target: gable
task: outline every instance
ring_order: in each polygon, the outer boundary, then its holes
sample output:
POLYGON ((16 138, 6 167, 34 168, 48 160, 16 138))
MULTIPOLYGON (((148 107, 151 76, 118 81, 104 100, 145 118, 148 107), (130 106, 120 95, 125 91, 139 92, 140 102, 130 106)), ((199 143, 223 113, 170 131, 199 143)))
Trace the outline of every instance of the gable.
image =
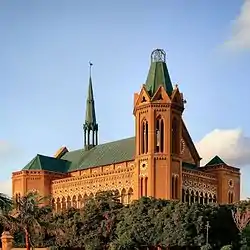
POLYGON ((201 158, 199 155, 188 131, 183 120, 182 121, 182 137, 184 140, 189 151, 189 152, 191 155, 193 159, 196 164, 200 162, 201 158))
POLYGON ((155 101, 165 103, 170 103, 171 101, 167 93, 163 87, 164 86, 160 86, 152 98, 151 101, 155 101))
POLYGON ((141 90, 137 100, 136 99, 135 106, 136 106, 150 102, 150 97, 144 85, 143 86, 141 90))
POLYGON ((182 95, 179 91, 178 87, 176 87, 173 92, 171 97, 172 101, 173 102, 179 104, 179 105, 183 105, 183 99, 182 95))
POLYGON ((226 164, 220 157, 216 155, 216 156, 209 161, 206 165, 206 166, 219 165, 226 165, 226 164))
POLYGON ((195 164, 195 161, 192 155, 188 144, 185 139, 182 138, 181 141, 181 150, 182 160, 187 163, 194 164, 195 164))
POLYGON ((55 157, 50 157, 38 154, 38 155, 31 160, 22 170, 44 170, 54 172, 59 172, 63 173, 67 172, 70 165, 70 163, 64 160, 53 158, 55 157))

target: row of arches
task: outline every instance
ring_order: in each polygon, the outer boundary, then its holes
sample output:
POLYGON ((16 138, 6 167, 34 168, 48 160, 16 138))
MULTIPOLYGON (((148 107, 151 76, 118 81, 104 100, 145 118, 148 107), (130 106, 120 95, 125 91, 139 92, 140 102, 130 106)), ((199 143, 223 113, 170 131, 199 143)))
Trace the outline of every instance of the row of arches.
MULTIPOLYGON (((165 127, 164 120, 162 116, 158 116, 156 120, 154 137, 155 135, 155 150, 153 150, 157 153, 161 153, 164 152, 165 127)), ((175 116, 172 121, 171 132, 171 152, 175 154, 179 154, 180 152, 180 122, 175 116)), ((144 154, 148 153, 149 144, 149 128, 148 121, 144 118, 141 124, 141 130, 140 128, 141 133, 140 154, 144 154)))
POLYGON ((182 202, 188 202, 189 204, 196 203, 204 204, 215 203, 217 202, 217 198, 215 194, 213 194, 205 192, 200 192, 190 189, 183 189, 182 192, 182 202))
MULTIPOLYGON (((83 208, 87 200, 94 197, 96 195, 95 194, 91 192, 88 196, 86 193, 82 196, 81 194, 70 196, 71 195, 54 198, 52 200, 52 206, 53 210, 57 211, 57 212, 66 210, 67 209, 72 207, 78 209, 83 208)), ((121 203, 126 204, 130 204, 133 199, 133 197, 134 193, 132 188, 129 188, 127 192, 125 188, 123 188, 120 193, 119 190, 114 190, 120 195, 120 199, 121 203)))

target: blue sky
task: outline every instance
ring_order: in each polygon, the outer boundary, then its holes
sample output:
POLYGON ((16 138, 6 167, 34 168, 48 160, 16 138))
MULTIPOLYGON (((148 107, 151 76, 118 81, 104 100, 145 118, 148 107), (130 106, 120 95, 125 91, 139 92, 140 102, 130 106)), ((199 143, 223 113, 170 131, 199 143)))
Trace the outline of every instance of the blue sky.
POLYGON ((214 0, 210 1, 156 1, 118 1, 68 1, 58 0, 28 1, 2 0, 0 4, 0 101, 1 111, 0 156, 2 190, 9 181, 12 171, 21 169, 26 163, 38 153, 52 155, 64 144, 71 150, 81 148, 83 144, 82 125, 84 121, 86 96, 89 73, 88 64, 90 59, 93 63, 93 81, 100 142, 105 142, 134 135, 133 102, 133 93, 139 91, 146 78, 150 60, 150 53, 155 48, 163 48, 167 54, 167 63, 173 83, 177 82, 187 101, 184 118, 191 134, 201 152, 209 159, 215 147, 230 162, 242 166, 243 176, 243 190, 244 196, 250 195, 250 186, 244 181, 250 176, 247 164, 250 159, 250 119, 248 115, 249 97, 250 32, 249 7, 249 0, 243 1, 214 0))

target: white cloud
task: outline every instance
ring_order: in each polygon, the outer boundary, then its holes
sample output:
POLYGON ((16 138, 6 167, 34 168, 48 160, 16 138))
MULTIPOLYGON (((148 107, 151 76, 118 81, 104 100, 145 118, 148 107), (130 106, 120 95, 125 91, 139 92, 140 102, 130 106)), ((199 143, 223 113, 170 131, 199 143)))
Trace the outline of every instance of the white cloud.
POLYGON ((203 159, 201 163, 203 165, 216 155, 220 157, 228 164, 237 167, 241 167, 250 164, 250 137, 244 136, 242 129, 237 129, 225 130, 215 129, 204 137, 198 142, 196 144, 197 149, 203 159))
POLYGON ((4 181, 0 181, 0 193, 3 193, 9 196, 10 198, 12 195, 12 183, 11 179, 4 181))
POLYGON ((238 16, 232 23, 230 38, 225 42, 225 46, 231 49, 235 50, 250 49, 250 0, 244 0, 244 2, 241 8, 240 12, 238 16))

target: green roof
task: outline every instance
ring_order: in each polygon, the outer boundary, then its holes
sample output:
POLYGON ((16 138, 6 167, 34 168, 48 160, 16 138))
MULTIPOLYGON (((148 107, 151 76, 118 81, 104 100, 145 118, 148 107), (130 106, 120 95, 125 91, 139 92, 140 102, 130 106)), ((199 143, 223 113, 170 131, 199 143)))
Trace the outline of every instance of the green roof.
POLYGON ((121 162, 134 160, 135 150, 135 137, 128 138, 99 145, 98 145, 91 149, 87 150, 82 149, 69 152, 63 155, 61 159, 39 155, 36 156, 31 162, 27 164, 23 170, 44 170, 58 172, 69 172, 94 167, 107 165, 121 162))
POLYGON ((23 169, 24 170, 45 170, 55 172, 67 172, 70 165, 70 163, 64 160, 53 158, 55 157, 52 157, 44 156, 39 154, 31 160, 23 169))
POLYGON ((145 86, 151 97, 152 96, 156 93, 156 92, 160 86, 163 86, 169 96, 171 96, 173 89, 173 88, 169 74, 165 60, 166 55, 164 51, 160 49, 157 49, 152 52, 151 57, 151 63, 146 82, 145 86))
POLYGON ((197 170, 199 168, 194 164, 190 163, 182 162, 182 166, 187 169, 193 170, 197 170))
POLYGON ((216 155, 216 156, 207 163, 206 166, 217 165, 226 164, 220 157, 216 155))

